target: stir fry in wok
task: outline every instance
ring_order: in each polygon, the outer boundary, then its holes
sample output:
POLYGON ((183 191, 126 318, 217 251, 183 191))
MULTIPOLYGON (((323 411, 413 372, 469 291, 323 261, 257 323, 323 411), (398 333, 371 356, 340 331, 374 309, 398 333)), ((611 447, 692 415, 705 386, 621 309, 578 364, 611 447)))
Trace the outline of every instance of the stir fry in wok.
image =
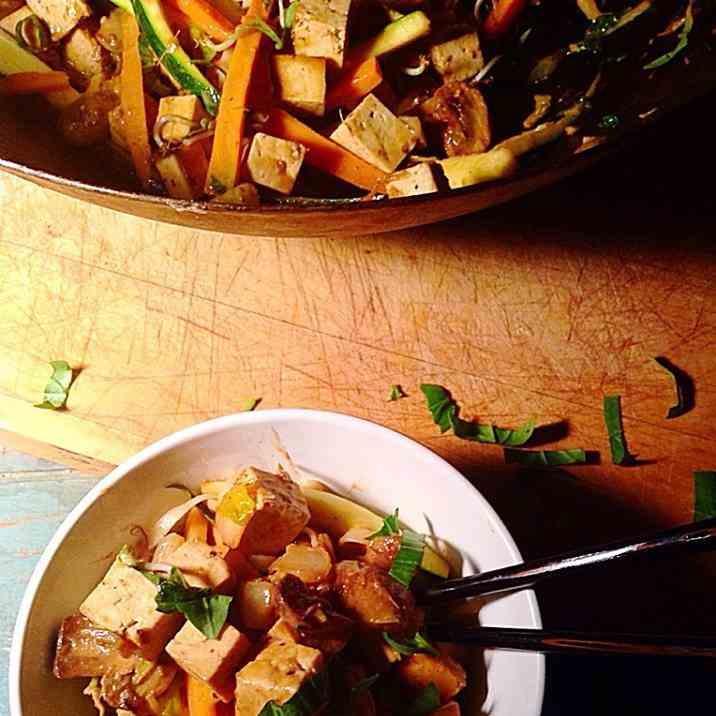
MULTIPOLYGON (((545 144, 568 139, 587 118, 607 76, 637 63, 646 81, 665 64, 685 59, 690 37, 702 13, 698 0, 566 0, 258 0, 16 0, 0 0, 0 95, 41 94, 58 111, 60 132, 66 141, 89 152, 94 145, 110 144, 119 159, 118 171, 135 176, 138 187, 179 199, 202 199, 246 205, 292 196, 391 198, 436 192, 507 178, 545 144)), ((589 119, 603 130, 618 126, 617 113, 589 119)))
POLYGON ((420 535, 400 525, 397 512, 383 520, 354 503, 324 490, 303 488, 283 472, 273 474, 248 467, 233 481, 204 481, 201 493, 167 512, 133 547, 123 546, 99 583, 60 627, 53 672, 60 679, 89 678, 85 691, 101 714, 115 712, 121 716, 310 716, 317 713, 367 716, 400 714, 460 716, 459 696, 467 684, 465 668, 444 646, 431 644, 424 634, 424 616, 411 590, 416 580, 448 577, 449 565, 420 535))

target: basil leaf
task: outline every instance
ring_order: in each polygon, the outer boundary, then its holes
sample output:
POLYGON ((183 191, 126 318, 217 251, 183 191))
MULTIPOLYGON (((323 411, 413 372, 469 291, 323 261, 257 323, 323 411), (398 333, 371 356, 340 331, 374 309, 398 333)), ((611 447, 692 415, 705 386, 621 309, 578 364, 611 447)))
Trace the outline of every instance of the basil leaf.
POLYGON ((424 537, 408 529, 402 531, 400 548, 394 559, 389 571, 389 575, 404 586, 409 587, 422 561, 424 549, 424 537))
POLYGON ((249 412, 254 410, 258 406, 262 399, 260 398, 250 398, 244 400, 240 402, 238 407, 239 411, 244 412, 249 412))
POLYGON ((388 400, 390 402, 398 400, 402 398, 407 397, 405 393, 400 385, 394 384, 396 385, 391 385, 388 400))
POLYGON ((694 471, 694 521, 699 521, 713 517, 716 517, 716 471, 712 470, 694 471))
POLYGON ((535 421, 531 420, 520 428, 514 429, 508 429, 498 428, 491 425, 462 420, 458 414, 458 408, 450 393, 444 387, 433 384, 422 384, 420 388, 426 398, 427 405, 435 422, 443 433, 452 428, 456 437, 476 442, 507 445, 515 447, 523 445, 532 437, 535 427, 535 421))
POLYGON ((300 687, 299 691, 284 704, 278 704, 272 701, 268 702, 260 712, 258 716, 312 716, 320 711, 327 704, 329 693, 329 677, 325 671, 314 676, 300 687))
POLYGON ((417 695, 411 704, 409 704, 405 712, 406 716, 424 716, 431 713, 440 707, 441 702, 440 698, 440 694, 435 684, 431 682, 417 695))
POLYGON ((662 66, 668 63, 672 60, 688 46, 689 40, 689 35, 693 27, 693 12, 691 2, 689 2, 686 11, 684 23, 678 37, 678 41, 674 49, 662 55, 643 67, 646 70, 651 70, 662 66))
POLYGON ((440 654, 421 633, 417 632, 412 638, 401 641, 395 640, 388 632, 383 632, 383 639, 389 646, 401 655, 405 656, 409 656, 416 653, 429 653, 436 656, 440 654))
POLYGON ((666 358, 662 356, 657 356, 654 359, 657 364, 670 374, 674 382, 677 400, 676 404, 671 406, 668 411, 666 417, 668 419, 672 419, 680 416, 692 409, 694 401, 693 395, 694 391, 693 381, 684 371, 676 366, 666 358))
POLYGON ((584 464, 586 461, 586 452, 582 449, 548 450, 535 451, 517 450, 510 448, 504 448, 504 454, 506 463, 513 463, 528 467, 548 467, 572 464, 584 464))
POLYGON ((396 507, 395 513, 384 518, 382 527, 376 532, 368 536, 368 540, 400 533, 398 518, 399 511, 396 507))
POLYGON ((227 619, 229 608, 233 598, 228 596, 212 594, 210 589, 193 588, 187 585, 180 571, 173 566, 168 577, 162 577, 152 572, 143 572, 144 576, 158 586, 158 592, 155 599, 157 610, 163 613, 173 613, 178 612, 184 614, 190 623, 209 639, 216 639, 227 619))
POLYGON ((73 380, 73 371, 69 364, 63 360, 49 362, 53 372, 44 390, 44 399, 42 403, 37 404, 33 407, 56 410, 65 407, 68 396, 68 392, 73 380))
POLYGON ((380 674, 376 673, 362 679, 354 685, 351 689, 351 697, 355 697, 368 690, 377 682, 380 677, 380 674))
POLYGON ((604 420, 607 428, 612 458, 612 462, 617 465, 626 465, 633 464, 635 459, 629 452, 623 430, 621 411, 621 400, 619 395, 605 396, 603 400, 603 406, 604 420))

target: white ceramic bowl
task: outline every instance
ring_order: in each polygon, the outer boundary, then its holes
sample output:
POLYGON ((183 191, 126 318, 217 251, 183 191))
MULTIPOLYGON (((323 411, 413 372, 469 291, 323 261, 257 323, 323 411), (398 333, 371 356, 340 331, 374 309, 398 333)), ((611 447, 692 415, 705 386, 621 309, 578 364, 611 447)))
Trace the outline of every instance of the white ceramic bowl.
MULTIPOLYGON (((190 427, 156 443, 112 471, 72 511, 48 545, 32 577, 20 609, 11 650, 9 682, 11 716, 90 716, 94 713, 87 698, 80 695, 80 681, 54 680, 50 668, 56 630, 62 618, 73 611, 106 571, 114 551, 127 539, 132 525, 149 525, 179 497, 176 491, 161 489, 170 482, 181 482, 196 487, 203 478, 230 476, 240 466, 252 464, 273 470, 277 463, 270 430, 274 427, 296 464, 355 500, 386 513, 399 506, 402 518, 415 529, 427 530, 426 517, 435 533, 462 552, 464 573, 493 569, 522 560, 508 530, 482 496, 452 467, 429 450, 397 433, 360 419, 334 413, 291 409, 261 411, 224 417, 190 427)), ((487 694, 481 709, 492 716, 538 716, 541 710, 544 682, 544 661, 541 655, 488 651, 485 655, 487 694)), ((480 612, 483 624, 540 627, 539 611, 533 592, 525 591, 489 602, 480 612)))

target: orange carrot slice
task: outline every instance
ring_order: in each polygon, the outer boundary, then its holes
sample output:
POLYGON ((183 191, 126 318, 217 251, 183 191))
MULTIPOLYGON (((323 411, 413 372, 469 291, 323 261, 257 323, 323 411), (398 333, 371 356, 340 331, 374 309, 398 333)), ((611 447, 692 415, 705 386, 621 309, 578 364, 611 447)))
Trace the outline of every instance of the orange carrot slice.
POLYGON ((497 0, 482 27, 483 33, 490 39, 496 39, 505 34, 512 26, 527 5, 528 0, 497 0))
POLYGON ((194 24, 214 41, 223 42, 234 32, 235 25, 207 0, 166 0, 167 4, 174 7, 188 17, 194 24))
POLYGON ((126 138, 136 173, 145 189, 149 188, 151 176, 151 154, 147 124, 142 68, 138 45, 139 31, 134 17, 128 13, 122 13, 122 67, 120 77, 120 98, 125 124, 126 138))
POLYGON ((186 679, 187 697, 189 716, 233 716, 234 711, 233 704, 224 704, 220 700, 214 693, 210 686, 198 679, 187 674, 186 679))
POLYGON ((342 73, 328 92, 326 98, 326 109, 332 109, 338 107, 352 107, 358 104, 362 98, 382 83, 383 77, 377 58, 372 57, 357 65, 349 68, 342 73))
POLYGON ((360 188, 370 190, 381 180, 386 178, 386 174, 343 148, 338 144, 318 133, 283 110, 275 109, 270 111, 267 122, 263 124, 262 131, 271 135, 303 144, 307 150, 305 158, 306 163, 360 188))
POLYGON ((69 77, 63 72, 57 71, 49 71, 47 72, 21 72, 12 74, 0 79, 0 95, 42 94, 61 91, 70 89, 69 77))

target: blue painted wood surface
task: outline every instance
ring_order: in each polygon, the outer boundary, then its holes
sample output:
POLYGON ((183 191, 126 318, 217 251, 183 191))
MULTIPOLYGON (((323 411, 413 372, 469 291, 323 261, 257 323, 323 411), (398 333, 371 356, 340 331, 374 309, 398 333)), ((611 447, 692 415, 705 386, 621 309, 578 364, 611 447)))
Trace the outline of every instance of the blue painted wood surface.
POLYGON ((9 715, 7 675, 12 634, 19 605, 35 564, 52 535, 67 514, 97 481, 97 477, 83 475, 58 465, 0 447, 0 716, 9 715))

